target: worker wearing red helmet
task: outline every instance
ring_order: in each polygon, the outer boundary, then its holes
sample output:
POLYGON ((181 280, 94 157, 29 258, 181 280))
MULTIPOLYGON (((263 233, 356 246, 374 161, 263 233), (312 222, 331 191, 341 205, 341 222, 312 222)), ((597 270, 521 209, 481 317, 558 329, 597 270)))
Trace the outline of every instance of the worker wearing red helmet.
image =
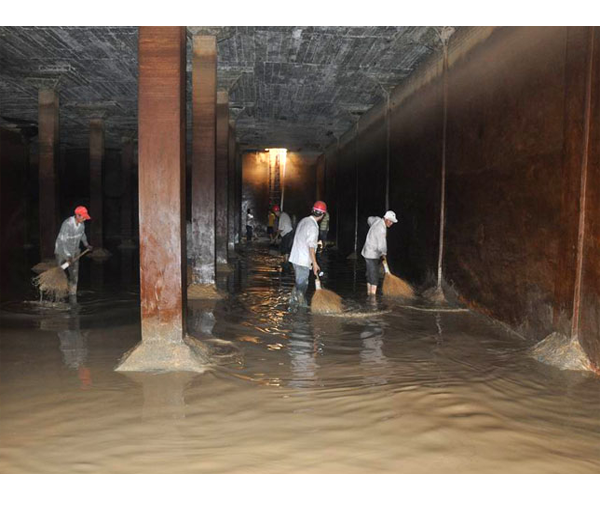
POLYGON ((319 223, 322 219, 327 211, 327 207, 325 203, 321 201, 317 201, 313 206, 311 215, 302 219, 297 225, 289 260, 293 264, 295 275, 295 286, 292 294, 291 303, 293 305, 308 306, 305 299, 311 267, 315 276, 318 276, 320 269, 316 259, 316 250, 318 242, 319 232, 319 223))
POLYGON ((79 253, 80 246, 81 242, 86 248, 91 250, 92 246, 88 244, 87 238, 85 232, 85 226, 84 222, 91 219, 86 206, 78 206, 74 211, 74 215, 68 218, 62 223, 60 231, 55 243, 55 256, 59 266, 68 261, 72 264, 67 268, 69 277, 68 281, 69 289, 69 297, 76 296, 77 292, 79 262, 73 260, 79 253))
POLYGON ((278 219, 277 230, 275 234, 275 239, 279 235, 281 235, 280 249, 283 265, 287 262, 291 251, 294 235, 292 221, 289 215, 285 212, 281 211, 279 205, 274 205, 273 211, 278 219))

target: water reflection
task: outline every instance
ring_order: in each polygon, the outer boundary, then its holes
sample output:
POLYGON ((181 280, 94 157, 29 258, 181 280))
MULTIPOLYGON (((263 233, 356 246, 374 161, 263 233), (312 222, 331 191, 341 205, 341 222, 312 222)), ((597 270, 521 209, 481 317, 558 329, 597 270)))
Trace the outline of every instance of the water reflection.
POLYGON ((317 357, 319 350, 318 343, 313 334, 310 314, 298 312, 293 318, 289 335, 289 340, 287 344, 287 350, 290 357, 290 367, 291 377, 288 383, 290 387, 302 388, 313 387, 317 380, 317 369, 318 371, 317 357))
POLYGON ((196 373, 183 372, 158 374, 126 372, 121 374, 141 385, 143 393, 143 403, 141 413, 142 421, 155 422, 186 419, 186 405, 184 392, 194 378, 200 375, 196 373))
POLYGON ((383 385, 387 383, 387 375, 388 361, 383 352, 384 340, 383 324, 373 321, 366 325, 360 335, 363 344, 363 348, 360 352, 360 360, 365 372, 364 380, 365 384, 383 385))

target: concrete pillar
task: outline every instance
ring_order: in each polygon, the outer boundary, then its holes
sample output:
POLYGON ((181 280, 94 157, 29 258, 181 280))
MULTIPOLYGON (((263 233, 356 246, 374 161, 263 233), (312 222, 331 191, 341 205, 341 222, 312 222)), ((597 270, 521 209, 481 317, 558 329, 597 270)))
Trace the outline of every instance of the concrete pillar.
POLYGON ((218 91, 217 96, 216 119, 216 248, 216 259, 217 267, 222 266, 223 269, 227 269, 228 257, 228 213, 229 209, 228 202, 228 171, 229 161, 228 157, 229 143, 229 118, 228 95, 227 91, 218 91))
POLYGON ((184 295, 186 262, 185 215, 185 113, 186 27, 144 27, 138 29, 138 126, 139 148, 139 207, 141 327, 142 341, 136 348, 126 355, 117 368, 118 371, 204 371, 203 363, 196 348, 183 340, 185 336, 185 299, 184 295))
POLYGON ((242 189, 243 185, 242 168, 242 153, 239 144, 236 144, 236 157, 235 161, 236 179, 236 201, 235 224, 235 243, 238 244, 242 242, 242 189))
POLYGON ((129 136, 121 140, 122 145, 121 154, 121 171, 123 183, 123 192, 121 198, 121 248, 130 248, 134 247, 132 236, 132 215, 133 211, 132 178, 133 152, 133 140, 129 136))
POLYGON ((59 96, 55 90, 43 89, 39 91, 39 217, 40 239, 40 251, 42 260, 54 260, 54 247, 59 228, 58 223, 58 183, 57 179, 59 127, 59 96))
POLYGON ((89 211, 91 218, 90 225, 89 240, 91 245, 95 247, 95 253, 103 248, 103 186, 102 177, 104 162, 104 123, 102 119, 91 119, 90 123, 89 146, 90 186, 90 202, 89 211))
POLYGON ((217 53, 216 38, 212 36, 195 36, 193 40, 192 79, 192 114, 193 118, 192 165, 192 249, 194 254, 192 258, 193 277, 192 284, 214 284, 215 278, 215 159, 216 147, 217 53))
POLYGON ((228 137, 228 249, 230 253, 234 253, 235 243, 235 222, 236 200, 236 193, 235 148, 236 144, 235 139, 235 128, 233 124, 230 123, 228 137))

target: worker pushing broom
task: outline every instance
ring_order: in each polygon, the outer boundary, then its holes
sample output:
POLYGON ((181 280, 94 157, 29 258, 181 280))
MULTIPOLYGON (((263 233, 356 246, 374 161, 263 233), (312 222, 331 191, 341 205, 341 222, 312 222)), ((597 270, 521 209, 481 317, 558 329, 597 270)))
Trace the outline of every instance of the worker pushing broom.
POLYGON ((393 211, 388 210, 382 218, 374 216, 368 218, 368 223, 370 227, 361 253, 366 262, 367 291, 367 295, 373 299, 376 295, 379 279, 379 268, 380 260, 383 261, 385 272, 383 287, 383 295, 390 297, 412 298, 414 294, 412 287, 406 282, 400 278, 391 274, 387 261, 387 231, 393 224, 398 222, 396 215, 393 211))
POLYGON ((68 218, 62 223, 60 231, 55 243, 55 255, 58 266, 42 273, 34 279, 34 283, 42 293, 46 293, 55 298, 62 298, 68 294, 70 301, 76 301, 79 269, 78 260, 84 254, 92 250, 92 246, 88 243, 85 231, 85 221, 91 219, 86 207, 80 205, 74 210, 74 215, 68 218), (79 254, 81 242, 87 248, 83 253, 79 254), (65 273, 66 268, 68 275, 68 283, 65 273))
POLYGON ((315 313, 341 313, 341 298, 336 294, 320 287, 320 269, 316 257, 316 251, 319 241, 319 223, 327 213, 327 205, 322 201, 316 201, 313 206, 310 216, 303 218, 298 224, 291 249, 289 261, 294 266, 295 283, 290 302, 290 308, 298 306, 307 307, 306 296, 311 268, 315 276, 316 291, 311 302, 311 310, 315 313))

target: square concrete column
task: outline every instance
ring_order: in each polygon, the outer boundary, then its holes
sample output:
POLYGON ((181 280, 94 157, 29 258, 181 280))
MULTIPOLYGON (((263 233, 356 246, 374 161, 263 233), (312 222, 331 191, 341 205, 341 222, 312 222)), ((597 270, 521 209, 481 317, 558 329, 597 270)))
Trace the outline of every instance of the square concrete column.
POLYGON ((122 145, 121 154, 121 171, 123 183, 123 190, 121 198, 121 248, 130 248, 134 247, 132 236, 132 206, 133 202, 132 185, 133 145, 133 138, 126 137, 121 140, 122 145))
POLYGON ((229 212, 228 197, 229 191, 228 184, 229 174, 228 170, 229 166, 229 116, 228 93, 225 91, 217 91, 216 123, 216 240, 216 259, 217 267, 221 266, 222 269, 226 270, 228 261, 228 210, 229 212))
POLYGON ((204 369, 199 349, 185 342, 185 299, 184 294, 186 262, 185 197, 185 113, 186 27, 140 27, 138 35, 138 67, 139 207, 141 324, 142 342, 123 358, 117 371, 200 371, 204 369))
POLYGON ((103 248, 103 184, 102 177, 104 162, 104 123, 102 119, 92 119, 90 122, 89 147, 90 187, 90 202, 89 211, 92 218, 90 222, 90 243, 98 250, 103 248))
POLYGON ((242 212, 241 206, 242 204, 242 156, 239 144, 236 143, 235 167, 236 189, 235 234, 235 243, 237 244, 241 243, 242 228, 241 230, 242 212))
POLYGON ((235 137, 235 128, 233 124, 230 124, 228 138, 228 248, 231 253, 234 253, 235 243, 235 224, 236 202, 236 191, 235 150, 236 146, 235 137))
POLYGON ((215 278, 215 178, 216 148, 217 52, 216 38, 212 36, 195 36, 193 40, 192 79, 192 114, 193 118, 192 165, 192 252, 193 284, 214 284, 215 278))
POLYGON ((39 93, 39 218, 41 260, 54 259, 54 251, 55 241, 58 235, 58 183, 57 179, 59 126, 59 96, 55 90, 47 89, 41 89, 39 93))

